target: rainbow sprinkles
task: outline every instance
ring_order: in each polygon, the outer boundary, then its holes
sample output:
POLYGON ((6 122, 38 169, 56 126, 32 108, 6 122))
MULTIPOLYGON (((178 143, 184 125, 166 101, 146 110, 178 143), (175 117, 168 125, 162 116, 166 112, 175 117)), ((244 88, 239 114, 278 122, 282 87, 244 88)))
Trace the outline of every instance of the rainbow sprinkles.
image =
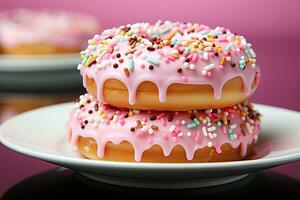
POLYGON ((144 81, 150 81, 157 85, 160 102, 165 102, 167 90, 170 85, 174 83, 189 84, 208 84, 212 86, 214 90, 214 95, 216 99, 220 98, 224 84, 228 81, 236 77, 240 77, 243 81, 244 94, 249 95, 255 91, 260 79, 260 70, 256 63, 256 55, 250 44, 246 40, 243 36, 232 33, 227 29, 220 27, 212 29, 204 25, 164 21, 159 21, 153 25, 146 23, 138 23, 107 30, 89 40, 87 49, 81 52, 81 63, 78 67, 84 80, 84 86, 86 86, 86 78, 93 78, 97 86, 97 99, 103 102, 103 93, 102 93, 104 82, 109 79, 115 79, 119 80, 127 86, 129 95, 129 104, 133 105, 135 102, 137 87, 144 81), (255 87, 251 88, 254 81, 255 87))

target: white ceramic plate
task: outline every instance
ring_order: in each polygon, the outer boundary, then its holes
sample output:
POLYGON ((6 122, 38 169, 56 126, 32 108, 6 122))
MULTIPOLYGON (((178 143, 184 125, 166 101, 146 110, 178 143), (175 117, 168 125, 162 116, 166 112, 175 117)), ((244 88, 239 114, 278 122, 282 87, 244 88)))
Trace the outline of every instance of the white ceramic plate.
POLYGON ((51 91, 64 90, 77 89, 81 87, 82 83, 80 75, 78 72, 77 68, 78 62, 80 64, 79 53, 74 53, 72 54, 44 55, 34 56, 6 55, 0 55, 0 90, 8 92, 30 92, 51 91))
POLYGON ((65 137, 67 117, 72 107, 72 103, 67 103, 43 108, 24 113, 9 120, 0 127, 0 141, 9 148, 21 153, 69 168, 77 170, 86 176, 93 179, 107 183, 137 187, 160 188, 186 188, 210 186, 231 182, 243 178, 247 174, 279 165, 295 161, 300 159, 300 113, 294 111, 263 105, 256 105, 256 108, 263 114, 262 131, 258 148, 264 149, 267 146, 270 152, 266 155, 256 159, 231 162, 209 163, 165 164, 161 163, 134 163, 103 161, 90 160, 82 158, 77 152, 75 148, 69 144, 65 137))
POLYGON ((0 55, 0 71, 11 71, 9 72, 16 71, 32 71, 51 70, 55 70, 70 69, 70 67, 77 66, 77 65, 80 61, 79 57, 79 53, 72 53, 68 54, 46 55, 38 55, 34 56, 28 55, 0 55))

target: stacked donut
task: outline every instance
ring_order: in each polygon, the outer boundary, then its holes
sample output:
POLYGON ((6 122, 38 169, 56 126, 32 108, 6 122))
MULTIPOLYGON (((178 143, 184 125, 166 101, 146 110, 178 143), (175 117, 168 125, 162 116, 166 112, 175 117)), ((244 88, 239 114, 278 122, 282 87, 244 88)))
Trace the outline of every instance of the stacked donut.
POLYGON ((260 114, 254 110, 252 105, 246 101, 253 93, 259 84, 260 76, 260 70, 256 63, 256 55, 250 43, 242 36, 232 33, 227 29, 220 27, 212 29, 204 25, 164 21, 159 21, 155 24, 143 23, 137 23, 107 30, 89 40, 87 49, 81 52, 81 64, 77 65, 83 78, 83 83, 88 93, 81 96, 75 104, 74 111, 70 114, 68 138, 79 150, 82 155, 88 158, 116 161, 169 162, 212 162, 242 160, 252 153, 254 145, 257 141, 260 128, 260 114))

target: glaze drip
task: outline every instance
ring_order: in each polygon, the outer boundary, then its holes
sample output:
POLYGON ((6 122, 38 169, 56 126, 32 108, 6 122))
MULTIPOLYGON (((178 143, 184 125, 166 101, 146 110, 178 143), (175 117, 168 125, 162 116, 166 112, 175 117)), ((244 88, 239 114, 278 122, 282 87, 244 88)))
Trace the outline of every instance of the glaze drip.
POLYGON ((235 106, 221 109, 214 109, 180 112, 168 112, 148 111, 120 109, 104 104, 99 103, 91 96, 86 94, 81 96, 79 102, 75 103, 74 111, 70 115, 69 126, 70 132, 68 138, 75 146, 79 137, 89 137, 94 138, 98 146, 98 150, 97 154, 99 158, 104 157, 105 145, 108 141, 114 144, 119 144, 124 141, 128 141, 134 147, 134 155, 135 161, 140 161, 145 151, 155 145, 161 146, 165 156, 168 156, 176 145, 180 145, 185 149, 187 160, 192 160, 196 150, 206 147, 213 147, 218 153, 222 153, 221 145, 228 143, 234 148, 240 147, 242 156, 246 156, 248 145, 256 142, 260 128, 260 114, 253 110, 252 105, 248 103, 239 104, 235 106))

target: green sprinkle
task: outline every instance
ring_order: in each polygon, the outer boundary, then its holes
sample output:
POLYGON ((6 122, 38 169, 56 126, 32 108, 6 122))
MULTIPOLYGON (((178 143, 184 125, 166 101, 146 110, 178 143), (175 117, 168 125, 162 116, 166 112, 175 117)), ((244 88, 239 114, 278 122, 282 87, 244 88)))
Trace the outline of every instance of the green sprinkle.
POLYGON ((193 119, 193 120, 196 125, 200 125, 200 123, 198 119, 196 118, 193 119))
POLYGON ((190 129, 191 129, 197 126, 196 125, 195 123, 191 123, 186 126, 190 129))
POLYGON ((206 35, 210 32, 208 31, 204 31, 200 34, 202 34, 202 36, 206 35))
POLYGON ((230 134, 230 136, 229 134, 230 140, 235 140, 237 137, 237 135, 233 133, 234 134, 230 134))
POLYGON ((240 69, 243 70, 245 69, 246 65, 245 59, 244 61, 243 59, 239 61, 240 69))
POLYGON ((232 44, 228 44, 225 48, 226 51, 230 51, 232 47, 232 44))
POLYGON ((221 121, 219 121, 216 123, 219 128, 222 124, 221 121))
POLYGON ((190 47, 186 47, 184 51, 183 55, 185 55, 185 56, 189 54, 190 50, 190 47))
POLYGON ((156 66, 160 65, 159 64, 159 62, 155 59, 148 56, 147 59, 148 62, 156 66))
POLYGON ((134 63, 133 59, 129 59, 127 65, 128 65, 128 69, 131 71, 132 71, 134 67, 134 63))

